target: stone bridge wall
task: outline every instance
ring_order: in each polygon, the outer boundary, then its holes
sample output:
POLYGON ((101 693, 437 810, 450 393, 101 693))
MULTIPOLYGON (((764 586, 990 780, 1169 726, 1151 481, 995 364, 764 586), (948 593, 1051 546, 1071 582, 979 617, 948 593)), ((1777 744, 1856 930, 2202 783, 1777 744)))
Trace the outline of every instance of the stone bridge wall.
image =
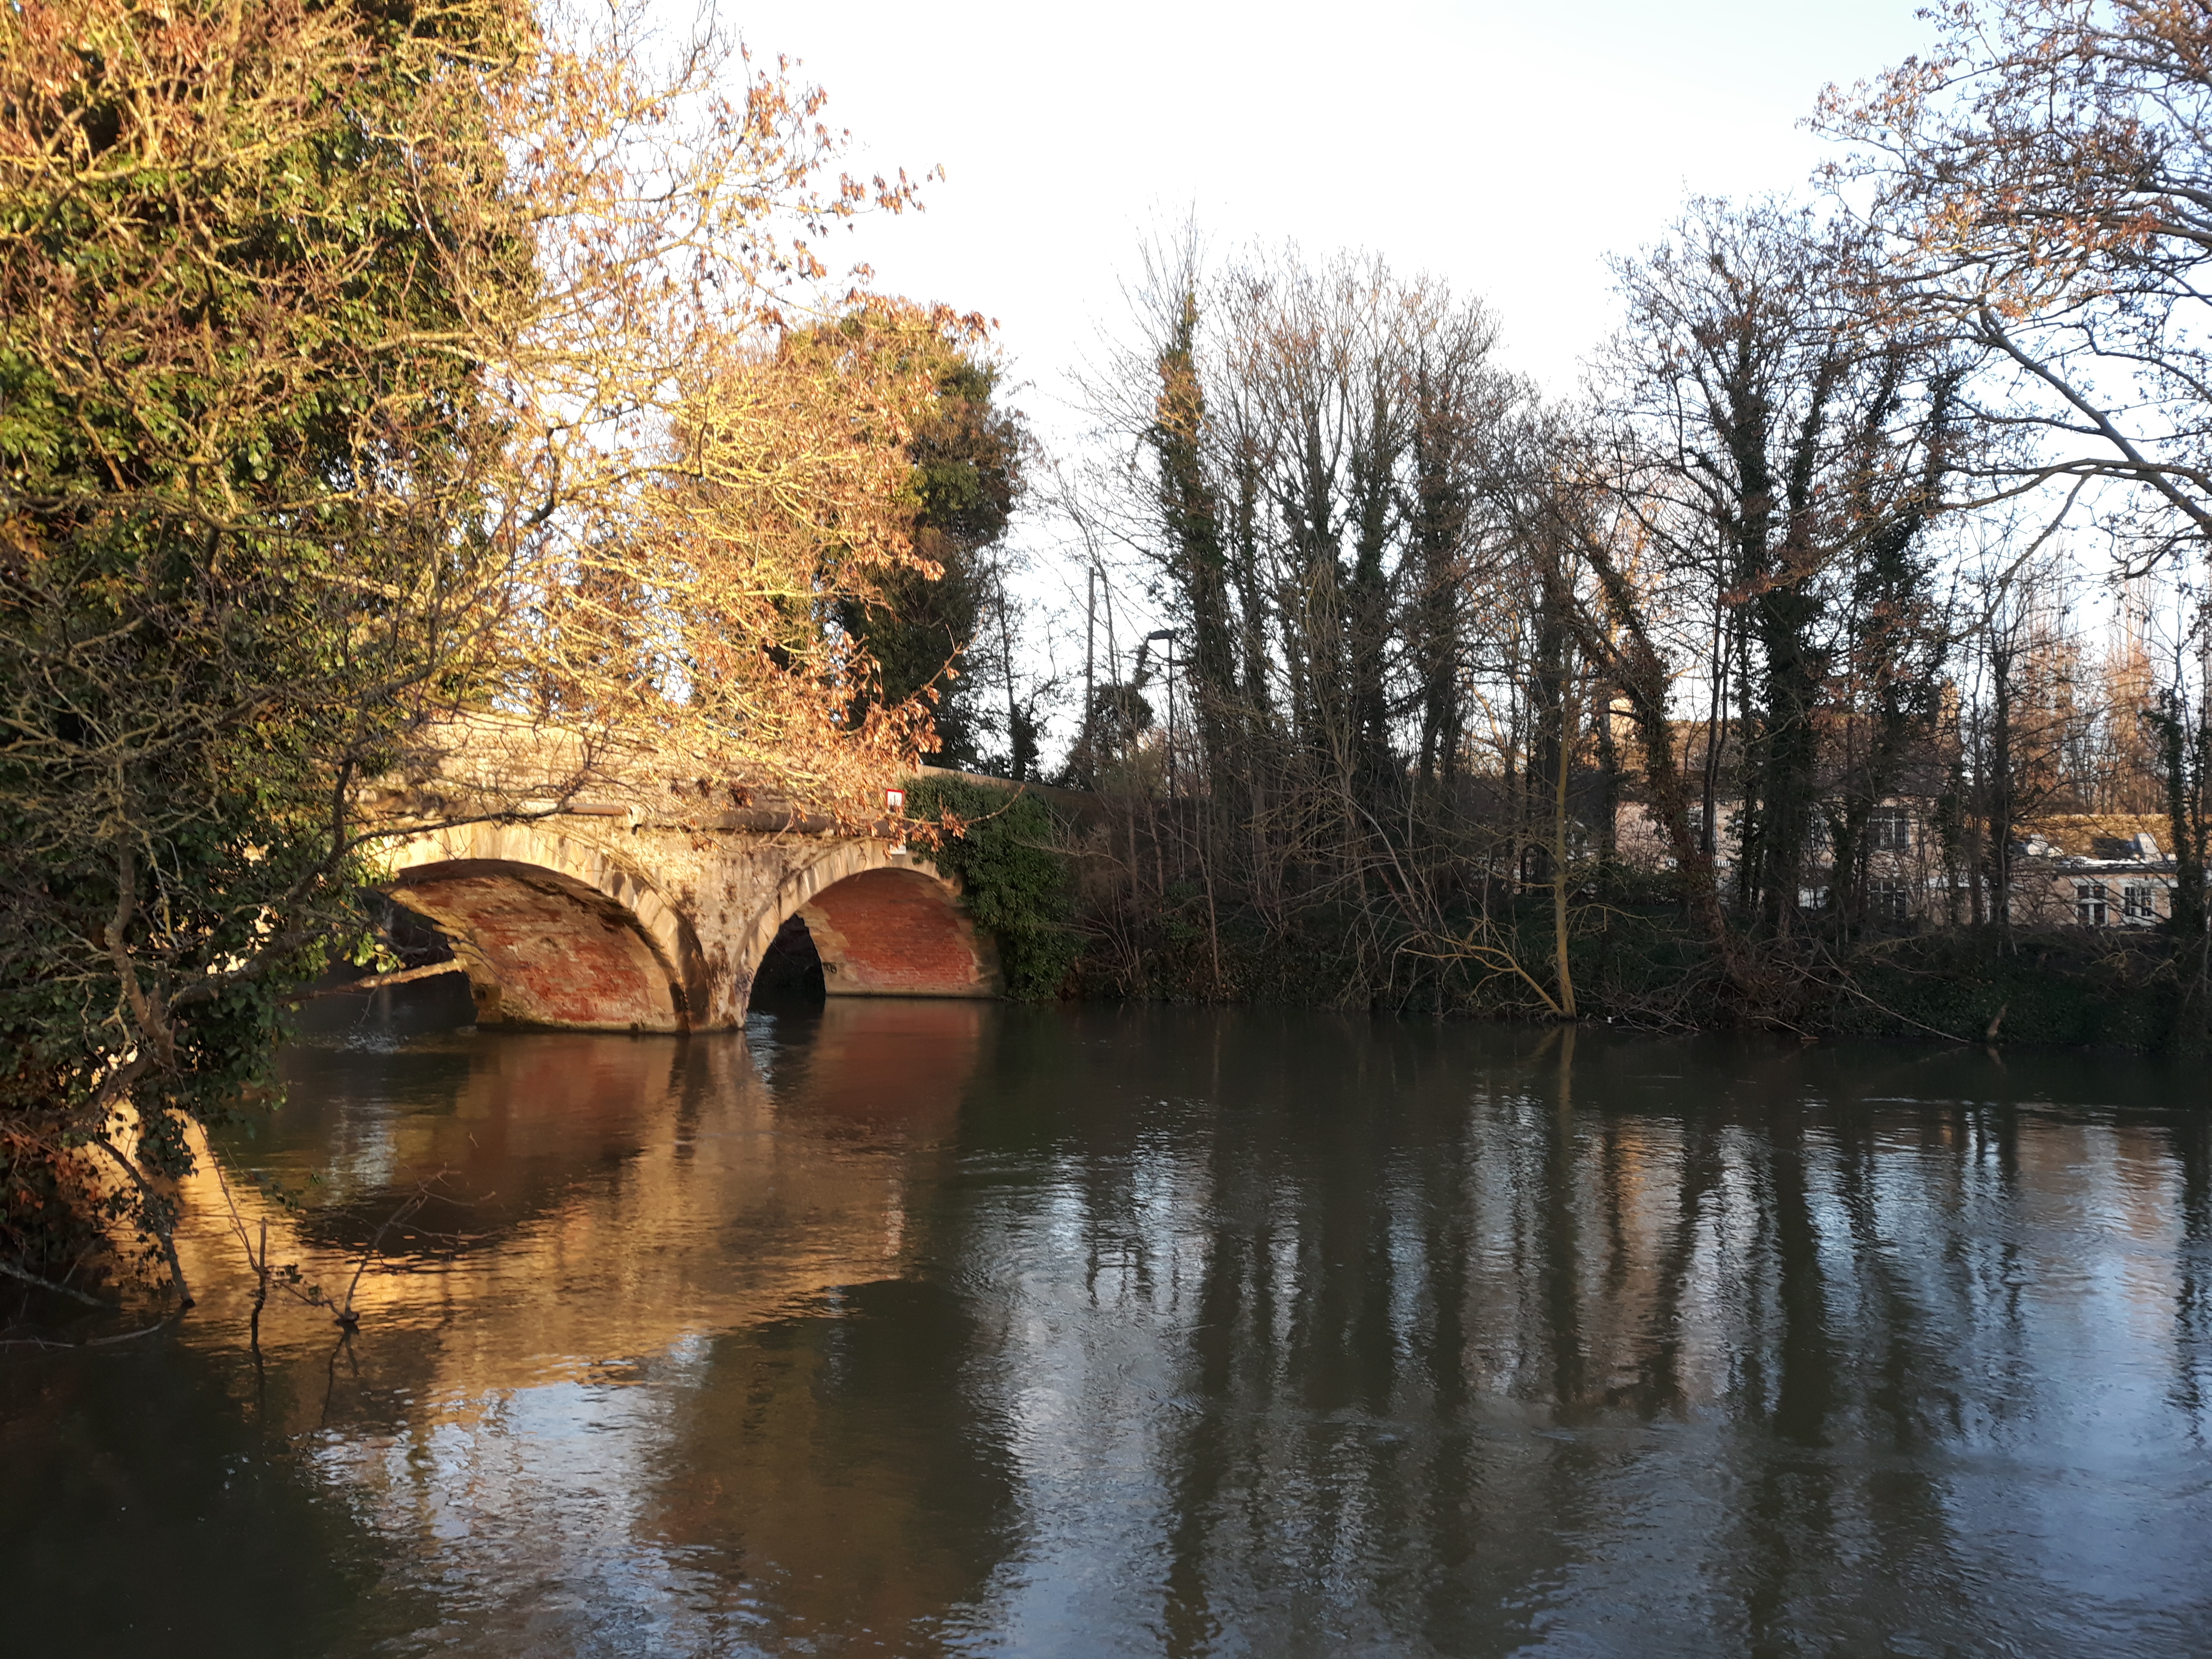
POLYGON ((670 1031, 727 1028, 742 1022, 761 957, 787 919, 800 916, 823 958, 826 988, 832 995, 992 996, 998 991, 995 952, 960 910, 957 884, 882 838, 650 823, 629 807, 586 805, 517 822, 483 822, 425 830, 396 842, 389 857, 391 896, 438 925, 468 974, 481 1020, 574 1030, 670 1031))

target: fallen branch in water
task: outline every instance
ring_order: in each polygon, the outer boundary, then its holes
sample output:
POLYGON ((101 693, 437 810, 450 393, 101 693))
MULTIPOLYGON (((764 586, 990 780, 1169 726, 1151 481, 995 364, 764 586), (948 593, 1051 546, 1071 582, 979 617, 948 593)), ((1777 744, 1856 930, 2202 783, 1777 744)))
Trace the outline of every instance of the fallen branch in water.
POLYGON ((119 1304, 94 1297, 88 1293, 31 1273, 0 1259, 0 1273, 36 1288, 56 1293, 89 1307, 111 1310, 119 1304))
POLYGON ((395 1226, 404 1223, 423 1207, 430 1199, 432 1184, 444 1176, 442 1171, 418 1183, 416 1191, 390 1214, 372 1238, 348 1286, 343 1302, 336 1310, 336 1321, 340 1327, 349 1331, 357 1327, 360 1318, 351 1304, 361 1277, 380 1249, 386 1235, 395 1226))
POLYGON ((288 1006, 296 1006, 305 1001, 335 995, 369 992, 446 975, 466 972, 465 964, 455 959, 375 975, 339 985, 330 986, 302 992, 288 1000, 288 1006))
MULTIPOLYGON (((447 1203, 466 1205, 474 1201, 458 1199, 436 1190, 451 1171, 444 1167, 417 1182, 416 1190, 386 1218, 370 1241, 349 1282, 344 1299, 336 1309, 337 1323, 349 1332, 356 1328, 360 1320, 352 1305, 355 1291, 362 1277, 378 1254, 387 1234, 408 1222, 434 1197, 443 1197, 447 1203)), ((426 1232, 417 1229, 417 1237, 467 1243, 474 1236, 458 1232, 426 1232)))
MULTIPOLYGON (((265 1215, 260 1218, 258 1251, 248 1233, 245 1219, 240 1212, 221 1161, 210 1148, 209 1163, 215 1174, 227 1208, 231 1226, 256 1277, 257 1290, 249 1326, 250 1349, 258 1358, 258 1326, 272 1283, 307 1306, 325 1305, 326 1300, 319 1285, 305 1284, 296 1263, 288 1263, 281 1274, 271 1269, 268 1252, 268 1227, 265 1215)), ((257 1176, 255 1184, 266 1193, 267 1188, 257 1176)), ((290 1200, 279 1191, 279 1201, 289 1204, 290 1200)))

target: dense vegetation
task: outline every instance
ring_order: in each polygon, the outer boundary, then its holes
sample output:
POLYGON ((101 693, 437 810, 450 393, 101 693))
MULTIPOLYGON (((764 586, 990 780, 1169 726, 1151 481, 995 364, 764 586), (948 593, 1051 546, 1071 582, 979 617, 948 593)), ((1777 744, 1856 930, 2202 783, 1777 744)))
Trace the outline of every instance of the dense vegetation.
POLYGON ((165 1238, 163 1181, 185 1164, 187 1121, 217 1114, 259 1074, 277 1024, 275 996, 358 933, 332 922, 366 866, 331 823, 349 780, 391 761, 413 697, 435 678, 484 596, 497 553, 472 500, 497 439, 468 354, 450 345, 500 323, 469 314, 465 292, 530 288, 528 229, 503 208, 490 112, 453 94, 456 65, 520 53, 528 21, 496 5, 462 3, 398 18, 281 5, 154 18, 115 9, 12 9, 5 24, 7 215, 0 228, 0 445, 5 451, 4 744, 0 744, 0 831, 9 865, 0 921, 0 1020, 11 1059, 0 1084, 0 1228, 15 1272, 68 1282, 96 1243, 94 1217, 131 1212, 165 1238), (179 96, 181 86, 227 81, 228 96, 179 96), (126 1139, 113 1111, 135 1103, 137 1133, 126 1139))
POLYGON ((2124 920, 2178 989, 2172 1019, 2108 1021, 2112 1036, 2198 1030, 2205 1017, 2207 532, 2212 417, 2201 342, 2212 44, 2198 9, 2067 0, 2005 0, 1934 13, 1935 51, 1820 107, 1838 158, 1802 202, 1692 200, 1665 240, 1615 264, 1624 314, 1583 398, 1553 399, 1497 367, 1495 329, 1480 304, 1372 258, 1255 252, 1205 260, 1199 233, 1149 250, 1127 344, 1089 386, 1102 455, 1063 505, 1096 556, 1090 591, 1105 600, 1068 775, 1108 797, 1085 858, 1089 983, 1128 994, 1275 996, 1816 1030, 1868 1027, 1875 984, 1900 998, 1885 1028, 1979 1036, 2004 994, 1922 1018, 1893 963, 1990 982, 2079 951, 2024 936, 2080 919, 2055 848, 2075 825, 2155 841, 2124 920), (1173 632, 1127 647, 1113 613, 1133 589, 1164 604, 1173 632), (1943 948, 1899 953, 1886 939, 1955 929, 1943 948))
POLYGON ((940 775, 915 779, 908 785, 908 810, 939 832, 927 855, 937 866, 961 882, 964 907, 977 927, 988 932, 997 941, 1003 981, 1009 994, 1024 1000, 1050 1000, 1062 994, 1082 941, 1073 928, 1073 878, 1065 853, 1066 826, 1038 796, 968 779, 940 775))
POLYGON ((1005 544, 1036 467, 979 319, 838 288, 818 250, 840 220, 912 204, 910 182, 842 177, 820 98, 708 30, 650 56, 629 13, 552 14, 519 0, 311 5, 298 0, 25 1, 0 10, 0 1272, 62 1296, 92 1297, 131 1232, 182 1290, 170 1194, 193 1136, 260 1083, 299 987, 336 958, 387 959, 361 894, 391 827, 361 817, 364 787, 408 769, 461 718, 562 733, 552 774, 487 781, 449 815, 510 818, 570 798, 623 744, 855 823, 921 756, 1035 778, 1045 715, 1073 703, 1063 779, 1091 797, 1071 815, 940 776, 913 791, 1019 993, 1253 998, 1692 1024, 2195 1042, 2205 1029, 2212 407, 2202 311, 2212 228, 2212 40, 2198 9, 2112 0, 1979 0, 1936 14, 1932 52, 1820 106, 1838 160, 1802 201, 1690 202, 1666 240, 1617 263, 1624 318, 1583 398, 1553 398, 1504 370, 1481 304, 1373 257, 1149 251, 1133 331, 1087 387, 1097 441, 1053 496, 1084 612, 1082 687, 1025 674, 1005 544), (2052 840, 2093 820, 2100 845, 2156 830, 2165 910, 2112 941, 2048 932, 2052 840), (1132 588, 1170 623, 1133 638, 1132 588))
POLYGON ((871 786, 910 763, 928 715, 912 696, 860 698, 873 670, 828 614, 933 565, 916 546, 914 447, 949 422, 942 368, 977 337, 973 319, 862 295, 834 328, 787 326, 787 289, 829 275, 811 249, 840 218, 907 205, 908 184, 839 178, 818 95, 759 72, 709 33, 648 61, 622 14, 551 27, 522 0, 431 0, 400 6, 193 0, 157 9, 95 0, 0 9, 0 1272, 83 1300, 116 1266, 107 1244, 135 1232, 180 1288, 171 1182, 190 1162, 192 1134, 263 1080, 293 994, 340 953, 374 962, 384 949, 358 896, 391 826, 363 820, 358 798, 465 715, 558 726, 556 775, 519 774, 447 805, 454 817, 515 815, 583 788, 609 744, 647 742, 710 776, 744 779, 832 813, 863 813, 871 786))
POLYGON ((867 699, 893 706, 929 699, 937 763, 956 769, 992 765, 1018 779, 1036 775, 1038 726, 1032 707, 1016 696, 1010 613, 1000 548, 1022 494, 1028 440, 1021 416, 1000 406, 996 367, 933 334, 921 341, 935 397, 911 434, 915 550, 927 563, 884 573, 868 596, 847 598, 836 608, 836 626, 866 647, 878 674, 867 699))

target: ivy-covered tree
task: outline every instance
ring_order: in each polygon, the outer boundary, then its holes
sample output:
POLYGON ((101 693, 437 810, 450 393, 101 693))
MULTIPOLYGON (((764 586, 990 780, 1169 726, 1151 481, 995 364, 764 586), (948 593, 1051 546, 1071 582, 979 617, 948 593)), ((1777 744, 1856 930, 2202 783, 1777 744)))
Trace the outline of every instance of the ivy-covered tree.
MULTIPOLYGON (((827 274, 813 247, 839 218, 908 200, 908 183, 837 178, 820 101, 704 33, 667 64, 641 53, 623 8, 545 22, 526 0, 75 0, 0 7, 0 1274, 80 1299, 115 1265, 108 1243, 131 1229, 182 1291, 170 1180, 189 1167, 192 1126, 221 1119, 268 1067, 289 997, 337 952, 371 951, 356 894, 374 876, 380 826, 359 816, 359 793, 447 720, 480 711, 548 716, 582 738, 622 732, 846 811, 912 761, 919 712, 891 706, 849 720, 853 659, 820 627, 775 637, 788 596, 833 601, 913 556, 904 451, 917 398, 898 364, 810 364, 775 350, 775 290, 827 274)), ((538 788, 466 810, 509 813, 538 788)))
MULTIPOLYGON (((915 421, 908 448, 915 504, 914 551, 926 564, 888 572, 876 580, 872 595, 844 600, 837 615, 842 628, 865 647, 880 675, 877 696, 890 706, 932 693, 939 763, 961 769, 1011 769, 1017 777, 1028 710, 1012 693, 1003 610, 1006 597, 997 554, 1021 495, 1029 437, 1021 416, 1000 404, 1000 369, 974 354, 972 340, 941 332, 929 344, 934 395, 915 421)), ((1032 724, 1026 746, 1033 770, 1036 744, 1032 724)))
POLYGON ((906 807, 912 816, 937 828, 934 845, 927 855, 944 872, 961 880, 964 907, 975 923, 992 934, 998 945, 1006 994, 1023 1000, 1050 1000, 1058 995, 1083 946, 1073 925, 1074 909, 1070 861, 1061 848, 1066 838, 1051 810, 1039 796, 959 779, 936 777, 908 781, 906 807))
POLYGON ((473 83, 526 58, 533 25, 506 0, 437 0, 405 9, 299 3, 46 5, 33 0, 0 12, 0 1257, 12 1276, 81 1292, 98 1253, 98 1220, 131 1215, 156 1242, 171 1232, 164 1180, 185 1167, 188 1121, 214 1119, 263 1068, 278 1025, 281 989, 327 960, 334 914, 368 868, 345 828, 347 790, 392 758, 393 740, 497 595, 500 530, 476 509, 501 436, 481 371, 483 344, 536 288, 530 235, 506 193, 493 109, 473 83))

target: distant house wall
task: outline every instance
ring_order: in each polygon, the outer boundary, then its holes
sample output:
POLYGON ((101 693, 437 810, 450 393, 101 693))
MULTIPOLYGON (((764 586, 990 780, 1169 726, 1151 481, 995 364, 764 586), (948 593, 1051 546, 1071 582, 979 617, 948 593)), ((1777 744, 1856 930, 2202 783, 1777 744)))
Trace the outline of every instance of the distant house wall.
MULTIPOLYGON (((2148 928, 2161 925, 2172 915, 2173 862, 2160 851, 2149 819, 2084 816, 2045 819, 2015 851, 2010 907, 2013 921, 2025 925, 2148 928)), ((1963 889, 1955 896, 1933 823, 1933 800, 1899 795, 1878 805, 1869 825, 1868 908, 1870 918, 1898 924, 1944 921, 1970 911, 1963 889)), ((1632 867, 1657 872, 1675 867, 1671 844, 1646 802, 1622 801, 1616 819, 1617 856, 1632 867)), ((1716 868, 1724 875, 1734 868, 1741 852, 1741 799, 1717 802, 1716 868)), ((1806 908, 1816 909, 1826 902, 1828 873, 1815 854, 1799 897, 1806 908)), ((1692 808, 1692 832, 1698 829, 1697 809, 1692 808)))
MULTIPOLYGON (((1616 856, 1632 867, 1656 871, 1674 867, 1673 850, 1664 829, 1644 801, 1631 799, 1621 802, 1616 813, 1616 856)), ((1724 870, 1734 867, 1741 853, 1741 799, 1717 800, 1715 810, 1717 830, 1715 844, 1715 866, 1724 870)), ((1690 830, 1693 840, 1702 832, 1702 808, 1694 805, 1690 809, 1690 830)))
POLYGON ((2171 867, 2136 862, 2024 860, 2016 871, 2012 909, 2014 921, 2033 925, 2108 927, 2153 927, 2171 920, 2174 884, 2171 867))

